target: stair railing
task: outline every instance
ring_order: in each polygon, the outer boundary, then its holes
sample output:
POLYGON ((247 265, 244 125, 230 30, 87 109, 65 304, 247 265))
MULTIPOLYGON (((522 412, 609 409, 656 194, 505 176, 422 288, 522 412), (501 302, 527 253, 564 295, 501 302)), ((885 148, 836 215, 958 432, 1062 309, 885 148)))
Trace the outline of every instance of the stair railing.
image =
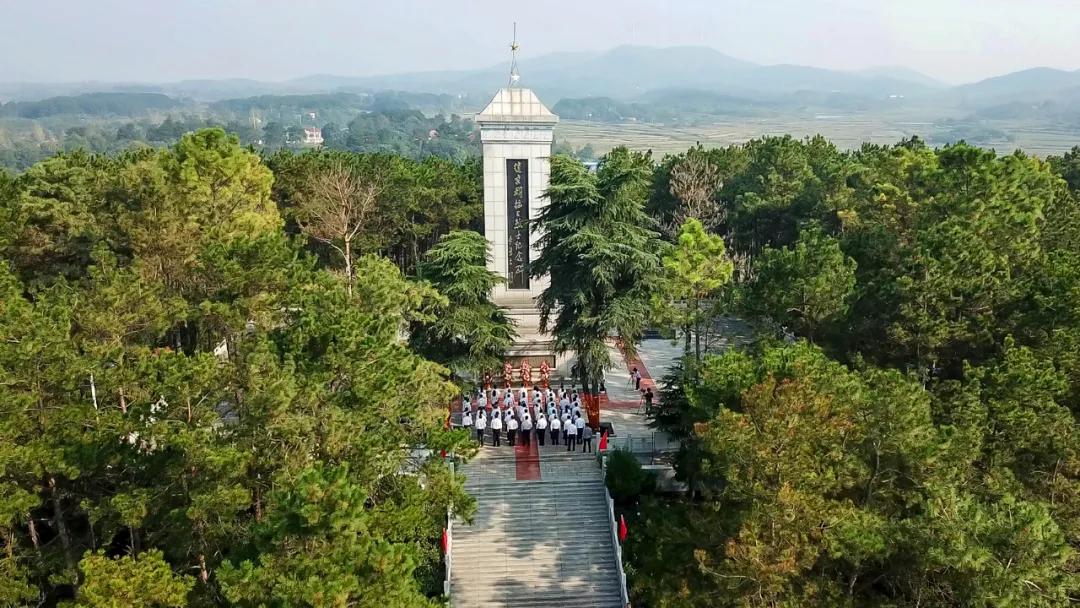
POLYGON ((600 458, 602 471, 604 480, 604 489, 609 519, 609 525, 619 581, 622 606, 629 606, 629 599, 627 587, 627 581, 623 565, 621 544, 618 535, 618 526, 615 518, 614 503, 606 484, 606 468, 607 460, 606 455, 600 458))
MULTIPOLYGON (((448 507, 446 518, 446 546, 444 556, 445 567, 444 590, 444 597, 451 598, 451 581, 453 542, 453 513, 452 508, 448 507)), ((448 465, 450 469, 451 477, 453 477, 455 470, 453 455, 448 460, 448 465)))

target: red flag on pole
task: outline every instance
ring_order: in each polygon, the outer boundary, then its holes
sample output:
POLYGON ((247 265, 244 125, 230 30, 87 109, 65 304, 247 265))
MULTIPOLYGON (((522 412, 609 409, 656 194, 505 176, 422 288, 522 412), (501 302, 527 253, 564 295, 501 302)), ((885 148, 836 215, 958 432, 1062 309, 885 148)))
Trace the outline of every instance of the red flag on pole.
POLYGON ((626 539, 628 533, 628 529, 623 515, 620 515, 618 534, 620 543, 624 543, 626 539))
POLYGON ((607 450, 608 446, 608 435, 605 431, 600 438, 599 447, 599 451, 603 451, 607 450))
POLYGON ((441 547, 444 554, 448 551, 449 540, 448 531, 444 528, 442 533, 441 542, 441 547))

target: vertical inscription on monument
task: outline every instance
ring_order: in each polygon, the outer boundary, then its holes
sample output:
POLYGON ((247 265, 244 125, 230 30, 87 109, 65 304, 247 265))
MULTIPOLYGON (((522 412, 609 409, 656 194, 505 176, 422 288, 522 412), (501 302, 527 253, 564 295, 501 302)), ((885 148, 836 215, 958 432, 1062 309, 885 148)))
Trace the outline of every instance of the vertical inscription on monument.
POLYGON ((529 216, 528 169, 528 159, 506 159, 508 255, 507 280, 509 289, 529 289, 529 275, 530 253, 528 221, 529 216))

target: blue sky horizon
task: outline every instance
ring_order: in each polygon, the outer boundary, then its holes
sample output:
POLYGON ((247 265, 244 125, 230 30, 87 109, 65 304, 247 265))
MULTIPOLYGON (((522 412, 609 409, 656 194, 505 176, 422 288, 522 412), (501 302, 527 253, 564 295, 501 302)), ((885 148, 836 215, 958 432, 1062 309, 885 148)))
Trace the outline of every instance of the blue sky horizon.
POLYGON ((563 0, 519 6, 493 0, 442 2, 435 0, 360 1, 312 0, 301 5, 281 0, 193 0, 178 3, 114 0, 75 2, 60 0, 0 0, 0 82, 167 82, 180 80, 242 78, 275 82, 315 74, 351 76, 484 68, 506 60, 512 22, 517 21, 523 59, 561 51, 600 51, 620 46, 706 46, 736 58, 762 64, 795 64, 850 71, 882 66, 903 66, 950 84, 966 83, 1024 69, 1043 66, 1073 71, 1080 68, 1080 45, 1074 43, 1076 26, 1080 21, 1080 2, 1057 0, 917 0, 868 2, 864 0, 596 0, 588 4, 563 0))

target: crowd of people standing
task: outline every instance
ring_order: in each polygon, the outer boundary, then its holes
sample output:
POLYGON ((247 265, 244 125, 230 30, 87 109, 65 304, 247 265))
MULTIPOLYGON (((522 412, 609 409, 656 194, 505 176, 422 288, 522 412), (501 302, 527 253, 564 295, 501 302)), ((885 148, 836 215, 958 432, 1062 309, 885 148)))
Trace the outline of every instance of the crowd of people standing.
POLYGON ((491 446, 498 447, 503 445, 503 432, 509 446, 528 445, 534 440, 543 447, 549 439, 553 446, 565 444, 568 451, 592 452, 594 431, 585 418, 580 396, 574 387, 542 388, 534 385, 531 390, 523 386, 519 389, 478 388, 473 395, 462 395, 462 426, 474 432, 478 442, 484 447, 489 436, 491 446))

